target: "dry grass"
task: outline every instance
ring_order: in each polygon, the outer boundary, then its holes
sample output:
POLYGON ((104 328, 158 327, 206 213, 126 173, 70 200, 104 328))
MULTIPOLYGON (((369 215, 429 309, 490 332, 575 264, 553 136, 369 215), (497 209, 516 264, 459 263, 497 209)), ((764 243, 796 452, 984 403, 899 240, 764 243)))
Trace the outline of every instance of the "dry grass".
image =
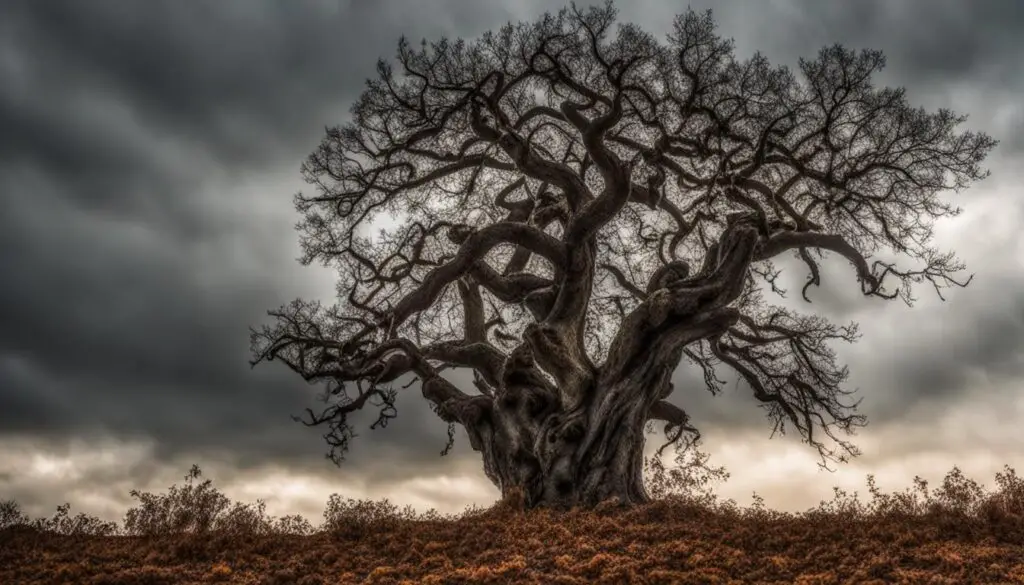
POLYGON ((0 502, 0 583, 79 583, 83 584, 236 583, 270 584, 529 583, 557 584, 626 583, 1024 583, 1024 482, 1008 465, 997 477, 998 491, 990 495, 954 468, 934 494, 918 479, 914 491, 881 495, 869 475, 869 505, 837 488, 834 499, 800 515, 767 511, 757 500, 750 509, 719 501, 705 486, 719 470, 700 478, 656 469, 650 486, 658 501, 628 510, 607 502, 594 511, 523 511, 513 497, 487 509, 468 509, 461 515, 417 514, 408 507, 401 511, 387 501, 343 501, 333 494, 324 513, 324 523, 316 529, 300 517, 266 518, 262 504, 233 506, 206 481, 191 485, 201 472, 194 465, 186 487, 162 496, 132 492, 141 504, 127 513, 123 528, 80 514, 72 519, 65 504, 52 519, 27 520, 13 501, 0 502))

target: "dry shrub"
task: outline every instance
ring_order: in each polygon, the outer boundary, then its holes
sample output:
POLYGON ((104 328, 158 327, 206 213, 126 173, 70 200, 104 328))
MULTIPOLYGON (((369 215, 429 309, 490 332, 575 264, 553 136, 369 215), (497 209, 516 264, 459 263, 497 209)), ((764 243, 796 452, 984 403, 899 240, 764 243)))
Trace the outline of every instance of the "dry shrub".
POLYGON ((979 514, 985 518, 991 524, 1011 527, 1016 526, 1024 527, 1024 480, 1017 476, 1014 470, 1007 465, 1004 469, 1005 473, 996 473, 997 493, 989 495, 979 506, 979 514))
POLYGON ((218 518, 216 524, 217 529, 236 534, 253 535, 264 535, 272 532, 273 526, 265 515, 265 502, 258 499, 255 505, 249 504, 235 503, 234 507, 218 518))
POLYGON ((331 495, 321 529, 351 541, 311 538, 316 531, 298 515, 273 522, 265 513, 264 501, 211 513, 221 496, 207 484, 157 497, 147 494, 153 508, 137 510, 135 518, 166 528, 184 525, 188 531, 157 538, 77 540, 72 547, 59 534, 98 532, 96 523, 69 517, 66 503, 52 520, 29 521, 12 500, 0 503, 0 560, 0 582, 164 583, 185 582, 264 583, 451 583, 473 581, 534 583, 614 583, 648 581, 654 583, 760 582, 794 583, 807 582, 1024 582, 1024 483, 1008 465, 996 478, 999 490, 990 495, 954 467, 936 491, 918 477, 912 490, 891 494, 880 493, 873 476, 868 476, 869 504, 862 503, 856 494, 835 487, 833 499, 803 514, 791 515, 769 509, 755 492, 754 505, 740 509, 732 499, 722 504, 707 487, 725 471, 707 467, 707 456, 694 454, 688 466, 670 471, 649 462, 651 491, 661 495, 647 504, 622 510, 616 500, 608 500, 589 510, 525 510, 522 491, 511 490, 493 508, 473 508, 461 517, 443 517, 434 510, 419 517, 409 505, 400 511, 390 501, 359 501, 331 495), (181 512, 178 508, 205 504, 205 512, 181 512), (204 524, 213 527, 205 532, 194 532, 204 524))
POLYGON ((472 522, 488 518, 501 518, 523 514, 527 513, 525 491, 519 487, 509 488, 491 507, 482 507, 474 504, 466 507, 463 512, 451 519, 460 522, 472 522))
POLYGON ((2 500, 0 503, 0 530, 12 527, 21 526, 28 526, 31 520, 21 511, 20 506, 15 500, 2 500))
MULTIPOLYGON (((849 494, 846 490, 833 486, 833 499, 829 501, 821 500, 817 508, 809 509, 801 515, 807 518, 824 521, 831 519, 854 520, 862 517, 867 509, 859 500, 858 493, 849 494)), ((869 476, 869 484, 873 486, 873 477, 869 476)), ((761 500, 762 505, 763 509, 763 500, 761 500)))
POLYGON ((611 497, 600 502, 589 511, 599 517, 608 517, 616 515, 629 507, 625 504, 617 497, 611 497))
POLYGON ((711 455, 698 450, 696 442, 689 445, 677 445, 674 458, 675 467, 667 471, 660 456, 645 458, 644 464, 645 478, 645 487, 654 500, 665 499, 684 505, 695 505, 708 508, 714 508, 722 504, 712 489, 715 484, 727 481, 730 475, 723 467, 713 467, 708 464, 711 455))
POLYGON ((873 475, 867 475, 867 481, 872 499, 867 512, 879 517, 896 518, 903 518, 922 515, 927 512, 931 496, 928 490, 928 482, 918 476, 914 476, 914 491, 908 490, 899 493, 887 494, 881 493, 877 486, 873 475))
POLYGON ((69 516, 70 507, 69 503, 57 506, 57 511, 52 518, 31 520, 22 512, 18 503, 13 500, 2 500, 0 504, 0 530, 10 533, 27 534, 33 532, 46 532, 63 535, 76 536, 84 535, 101 536, 113 536, 118 534, 118 528, 116 522, 105 522, 96 517, 81 513, 73 517, 69 516))
POLYGON ((400 510, 386 498, 376 501, 366 501, 347 498, 343 501, 338 494, 331 494, 323 515, 324 519, 323 529, 332 535, 344 538, 362 538, 374 533, 393 529, 402 523, 416 520, 417 516, 415 510, 409 505, 400 510))
POLYGON ((73 517, 69 517, 70 504, 66 503, 57 507, 57 511, 51 519, 37 519, 31 522, 31 527, 40 532, 47 532, 55 534, 71 536, 113 536, 118 534, 118 528, 115 522, 105 522, 96 517, 81 513, 73 517))
POLYGON ((127 532, 134 535, 149 536, 190 533, 202 534, 211 531, 217 518, 230 504, 228 498, 212 487, 212 480, 208 479, 196 486, 191 483, 202 475, 199 466, 194 464, 185 478, 189 485, 179 489, 176 485, 170 487, 170 494, 158 496, 150 493, 142 493, 137 490, 131 490, 130 495, 140 501, 139 507, 129 509, 126 514, 124 523, 127 532))
POLYGON ((986 495, 985 490, 975 481, 965 477, 960 469, 954 465, 952 470, 946 475, 940 488, 935 491, 935 500, 938 505, 936 512, 944 512, 964 518, 972 518, 976 517, 981 503, 986 495))
POLYGON ((309 521, 300 515, 295 514, 291 515, 286 515, 276 520, 273 524, 272 529, 272 533, 282 535, 309 535, 314 533, 315 529, 309 521))
POLYGON ((185 487, 171 486, 168 494, 158 495, 131 490, 130 495, 140 501, 140 506, 129 509, 124 519, 125 534, 137 536, 164 536, 182 534, 207 534, 216 533, 231 536, 296 535, 311 535, 315 530, 309 521, 298 515, 289 515, 278 519, 265 513, 266 505, 263 500, 257 500, 255 504, 231 503, 228 498, 212 486, 212 480, 208 479, 197 485, 192 483, 203 474, 198 465, 193 465, 185 478, 188 483, 185 487))

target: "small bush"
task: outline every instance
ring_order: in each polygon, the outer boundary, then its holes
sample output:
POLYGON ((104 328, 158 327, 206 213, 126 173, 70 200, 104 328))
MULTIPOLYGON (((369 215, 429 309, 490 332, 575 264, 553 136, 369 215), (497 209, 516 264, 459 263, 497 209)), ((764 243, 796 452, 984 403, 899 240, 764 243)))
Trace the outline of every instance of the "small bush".
POLYGON ((80 513, 74 517, 69 517, 70 504, 66 503, 57 507, 57 511, 51 519, 37 519, 32 521, 30 526, 38 531, 71 536, 112 536, 118 534, 118 528, 115 522, 105 522, 96 517, 80 513))
POLYGON ((323 529, 333 535, 345 538, 361 538, 373 532, 393 529, 398 523, 416 519, 415 511, 408 505, 400 513, 397 507, 386 498, 378 501, 359 501, 349 498, 342 500, 338 494, 331 494, 323 516, 325 520, 323 529))
POLYGON ((189 485, 180 489, 176 486, 171 486, 169 495, 161 496, 131 490, 130 495, 140 501, 141 505, 127 511, 124 524, 127 532, 134 535, 150 536, 189 533, 205 534, 212 529, 218 517, 230 504, 228 498, 212 487, 212 481, 208 479, 196 486, 191 483, 202 475, 199 466, 194 464, 185 478, 189 485))
POLYGON ((4 529, 9 527, 22 526, 28 526, 31 520, 22 512, 18 503, 13 500, 4 500, 0 502, 0 529, 4 529))

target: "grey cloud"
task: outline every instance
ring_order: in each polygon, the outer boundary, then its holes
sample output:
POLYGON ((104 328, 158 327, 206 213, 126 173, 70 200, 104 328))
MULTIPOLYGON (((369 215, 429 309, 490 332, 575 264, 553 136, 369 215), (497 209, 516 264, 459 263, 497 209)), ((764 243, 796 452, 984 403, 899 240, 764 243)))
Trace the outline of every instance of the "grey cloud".
MULTIPOLYGON (((113 94, 127 99, 142 119, 162 130, 155 138, 184 140, 208 148, 227 164, 280 154, 280 146, 293 146, 323 122, 310 120, 310 114, 351 97, 359 87, 352 77, 366 70, 376 56, 373 45, 344 25, 340 12, 290 11, 277 4, 228 2, 187 7, 171 2, 152 2, 143 10, 129 3, 104 1, 86 4, 71 2, 22 2, 10 7, 5 19, 21 59, 40 88, 64 88, 79 91, 53 93, 51 99, 72 102, 83 93, 113 94), (347 53, 352 59, 338 59, 347 53)), ((372 21, 364 31, 365 35, 375 32, 372 21)))
MULTIPOLYGON (((993 161, 1017 155, 1024 150, 1024 118, 1018 97, 1024 90, 1024 43, 1019 32, 1024 29, 1024 11, 1016 0, 979 0, 971 3, 954 0, 867 0, 854 2, 806 0, 780 0, 768 3, 757 0, 736 0, 729 2, 697 0, 687 3, 696 11, 712 9, 721 36, 735 40, 737 57, 746 58, 759 50, 774 63, 796 67, 799 58, 814 58, 822 47, 838 43, 853 49, 881 49, 887 56, 887 68, 875 79, 878 84, 907 87, 910 101, 930 108, 947 107, 970 115, 970 127, 987 131, 1003 143, 992 157, 993 161)), ((619 3, 624 19, 635 21, 660 35, 668 31, 674 15, 686 6, 655 2, 619 3)))
POLYGON ((1015 0, 982 0, 965 4, 956 0, 868 0, 861 2, 817 2, 813 0, 784 0, 772 3, 770 7, 750 0, 711 6, 719 17, 721 34, 734 38, 743 51, 780 52, 784 58, 813 57, 818 48, 838 42, 853 48, 881 49, 889 56, 890 76, 903 84, 942 83, 968 78, 1019 84, 1019 78, 998 76, 1020 72, 1020 63, 1009 57, 1020 47, 1019 32, 1024 25, 1024 12, 1015 0), (750 18, 751 10, 763 6, 755 18, 750 18))
POLYGON ((1004 143, 992 159, 1020 154, 1024 124, 1019 103, 1014 97, 1024 91, 1024 61, 1019 57, 1024 51, 1020 33, 1024 28, 1024 11, 1015 0, 982 0, 974 2, 916 0, 848 2, 816 2, 812 0, 789 0, 789 10, 778 15, 779 26, 754 26, 746 42, 766 51, 774 47, 788 58, 813 57, 819 47, 838 42, 853 48, 881 49, 887 56, 888 67, 878 78, 883 84, 909 87, 909 99, 930 108, 951 107, 957 112, 969 114, 972 128, 988 131, 1004 143), (788 28, 789 34, 774 33, 788 28))
MULTIPOLYGON (((59 1, 9 3, 5 10, 5 34, 14 39, 12 61, 22 63, 18 68, 42 89, 80 89, 87 87, 128 98, 140 117, 163 130, 157 138, 175 138, 207 149, 225 165, 294 154, 295 147, 307 148, 310 137, 317 139, 324 125, 342 121, 348 102, 361 90, 378 57, 392 57, 399 35, 434 37, 451 32, 477 34, 477 20, 494 21, 495 6, 447 1, 436 5, 428 15, 419 15, 399 2, 372 3, 348 0, 282 3, 267 0, 206 3, 185 6, 169 0, 148 3, 144 8, 122 0, 102 0, 86 3, 59 1)), ((78 92, 54 91, 49 99, 72 101, 78 92)), ((508 19, 513 16, 498 7, 497 13, 508 19)))
POLYGON ((872 47, 898 49, 894 61, 917 81, 922 79, 944 81, 951 78, 976 77, 1019 71, 1020 64, 1000 58, 1020 44, 1019 31, 1024 25, 1024 12, 1014 0, 984 0, 968 3, 946 0, 939 1, 909 0, 898 2, 875 1, 852 3, 817 3, 806 0, 795 3, 806 17, 807 33, 816 28, 815 37, 820 38, 828 32, 839 32, 839 37, 827 42, 849 42, 872 47))
MULTIPOLYGON (((302 428, 287 417, 313 405, 313 390, 278 367, 248 370, 247 327, 262 320, 264 311, 297 296, 315 296, 324 277, 298 267, 290 195, 296 189, 297 166, 328 124, 342 121, 345 105, 361 88, 378 55, 391 53, 409 13, 371 10, 365 3, 292 4, 235 2, 191 6, 168 2, 146 5, 102 1, 93 4, 14 2, 2 8, 5 58, 0 67, 8 83, 0 84, 0 171, 4 213, 0 215, 0 270, 9 277, 0 289, 0 394, 0 429, 5 435, 70 436, 95 430, 156 439, 155 457, 160 460, 220 447, 234 454, 241 466, 271 458, 323 460, 319 433, 302 428), (234 192, 224 176, 266 175, 268 164, 291 175, 271 183, 281 191, 234 192), (245 213, 275 209, 270 220, 245 213)), ((401 432, 378 433, 360 446, 372 456, 374 444, 428 444, 445 431, 414 423, 434 418, 411 408, 401 432)), ((432 37, 451 26, 466 26, 478 11, 460 10, 458 22, 418 18, 422 34, 432 37)))
MULTIPOLYGON (((510 20, 531 19, 555 5, 452 0, 424 5, 392 1, 310 2, 232 1, 206 3, 15 1, 0 6, 0 331, 0 441, 26 440, 27 449, 74 456, 73 440, 97 441, 99 451, 119 453, 121 442, 153 445, 131 465, 97 468, 76 481, 81 494, 94 486, 153 489, 152 480, 171 465, 176 480, 193 457, 224 462, 214 477, 218 485, 242 480, 271 464, 298 474, 365 483, 375 489, 414 477, 481 468, 461 429, 453 453, 442 459, 446 430, 413 386, 400 392, 397 419, 385 429, 368 430, 376 412, 359 413, 351 452, 341 471, 324 462, 321 430, 302 427, 287 417, 317 406, 313 390, 276 363, 248 369, 247 328, 264 320, 264 312, 294 297, 327 297, 333 275, 300 266, 290 195, 301 187, 297 166, 321 137, 324 126, 346 121, 346 110, 380 56, 391 57, 398 35, 434 39, 443 34, 472 37, 510 20)), ((1015 180, 1021 149, 1019 11, 1012 2, 912 2, 701 2, 694 9, 714 8, 723 35, 736 38, 741 58, 761 48, 774 61, 809 57, 831 42, 884 49, 891 59, 885 82, 911 86, 912 101, 948 102, 1003 140, 993 165, 1003 190, 984 183, 962 200, 964 207, 993 204, 1015 180)), ((866 334, 857 346, 840 346, 873 425, 885 428, 925 402, 950 406, 967 399, 971 369, 1018 380, 1023 303, 1019 279, 983 277, 945 306, 899 311, 860 299, 849 266, 833 259, 826 263, 823 287, 809 291, 813 305, 795 304, 800 311, 822 312, 837 321, 860 320, 866 334), (954 323, 959 336, 940 336, 914 319, 954 323), (888 321, 907 332, 898 350, 881 334, 888 321)), ((676 400, 709 435, 767 436, 770 427, 749 392, 723 369, 728 384, 720 397, 707 395, 698 369, 683 365, 675 374, 676 400)), ((1018 215, 997 231, 981 223, 984 238, 948 246, 964 253, 971 269, 986 274, 1019 272, 1012 250, 1020 244, 1018 215)), ((619 3, 623 18, 663 35, 679 7, 656 2, 619 3)), ((22 485, 10 471, 0 472, 0 491, 31 501, 65 501, 60 494, 46 494, 45 482, 22 485)), ((789 296, 798 298, 807 271, 796 261, 787 265, 789 296)), ((998 204, 1021 209, 1019 197, 998 204)))

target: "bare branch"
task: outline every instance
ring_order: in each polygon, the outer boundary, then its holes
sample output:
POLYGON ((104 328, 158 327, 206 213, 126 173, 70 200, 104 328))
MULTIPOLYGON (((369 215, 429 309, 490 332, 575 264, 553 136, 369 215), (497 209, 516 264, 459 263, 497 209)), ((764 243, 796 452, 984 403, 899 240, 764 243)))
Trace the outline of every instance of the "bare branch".
POLYGON ((432 305, 445 287, 465 273, 492 248, 502 242, 515 242, 548 259, 557 266, 564 266, 566 262, 566 253, 563 245, 558 241, 533 227, 516 223, 497 223, 471 233, 464 232, 455 237, 462 240, 459 252, 453 260, 430 272, 418 288, 404 297, 387 316, 388 322, 379 324, 388 326, 386 338, 390 339, 396 329, 413 313, 427 308, 432 305))
POLYGON ((381 61, 344 125, 332 127, 301 169, 316 193, 295 197, 304 263, 315 259, 338 270, 340 305, 328 308, 300 300, 269 314, 277 323, 252 331, 253 363, 277 360, 311 383, 327 384, 326 409, 307 424, 329 425, 328 443, 342 452, 353 435, 345 417, 369 404, 380 408, 376 428, 395 418, 393 382, 420 379, 423 395, 441 419, 464 426, 489 478, 503 491, 522 487, 531 502, 571 503, 613 494, 636 502, 646 497, 637 471, 636 434, 650 420, 665 420, 669 444, 698 435, 683 411, 667 402, 671 374, 684 356, 700 369, 712 394, 723 386, 714 368, 722 364, 739 373, 780 429, 788 423, 827 460, 842 460, 856 448, 832 435, 864 424, 840 386, 847 372, 836 365, 828 342, 853 340, 856 331, 766 306, 754 279, 760 278, 780 295, 773 258, 793 252, 809 270, 802 297, 823 280, 819 258, 837 253, 850 263, 865 295, 913 303, 912 287, 928 280, 943 301, 942 288, 969 284, 962 262, 930 246, 934 220, 959 214, 939 193, 963 189, 988 175, 980 165, 996 143, 989 135, 961 130, 965 116, 911 107, 902 89, 873 87, 872 78, 885 64, 880 52, 827 47, 794 70, 771 65, 763 54, 737 60, 731 42, 718 36, 711 14, 688 11, 675 20, 667 40, 659 40, 630 24, 618 26, 613 5, 573 6, 528 23, 510 24, 470 42, 444 39, 416 46, 402 39, 395 62, 381 61), (471 396, 439 376, 445 368, 470 368, 477 394, 471 396), (920 265, 908 268, 874 256, 883 248, 920 265), (387 228, 368 234, 384 213, 392 217, 387 228))
POLYGON ((664 428, 664 432, 668 438, 671 429, 675 430, 674 434, 670 436, 669 440, 658 449, 657 456, 661 457, 663 450, 670 445, 677 443, 686 432, 691 436, 686 442, 690 445, 695 444, 701 437, 699 430, 689 424, 689 416, 680 408, 665 400, 659 400, 652 405, 647 420, 661 420, 667 423, 664 428))

